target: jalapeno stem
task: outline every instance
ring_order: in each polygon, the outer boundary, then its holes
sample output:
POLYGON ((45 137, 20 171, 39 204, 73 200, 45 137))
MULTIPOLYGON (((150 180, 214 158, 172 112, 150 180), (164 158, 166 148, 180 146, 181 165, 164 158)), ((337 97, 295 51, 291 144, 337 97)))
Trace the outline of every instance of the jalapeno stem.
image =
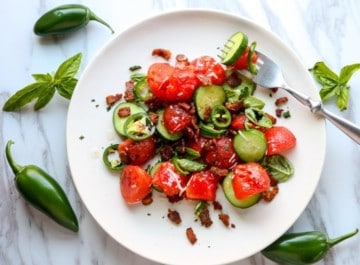
POLYGON ((9 140, 6 145, 6 151, 5 149, 6 157, 7 159, 9 164, 15 175, 16 175, 20 172, 21 172, 24 167, 16 163, 12 157, 10 150, 11 145, 15 143, 13 142, 15 141, 9 140))
POLYGON ((331 247, 355 235, 358 233, 358 229, 354 230, 354 231, 344 235, 338 237, 333 239, 329 239, 327 242, 330 247, 331 247))
POLYGON ((114 33, 115 32, 111 26, 102 19, 95 14, 95 13, 90 10, 90 13, 89 20, 93 20, 98 22, 104 25, 108 28, 110 29, 111 33, 114 33))

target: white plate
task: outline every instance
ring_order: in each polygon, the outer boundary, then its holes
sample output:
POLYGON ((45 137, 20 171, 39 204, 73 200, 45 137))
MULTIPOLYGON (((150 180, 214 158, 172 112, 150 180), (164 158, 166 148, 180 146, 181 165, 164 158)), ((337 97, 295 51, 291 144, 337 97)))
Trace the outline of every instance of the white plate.
MULTIPOLYGON (((289 85, 314 98, 318 98, 311 77, 291 50, 272 34, 261 27, 245 19, 219 12, 203 10, 187 10, 164 13, 144 21, 115 36, 98 54, 88 66, 81 77, 70 104, 67 125, 67 145, 69 162, 74 182, 81 199, 89 211, 102 228, 118 242, 135 253, 154 261, 167 264, 223 264, 246 258, 258 252, 284 233, 297 219, 309 202, 317 185, 321 172, 325 154, 325 122, 321 119, 317 119, 309 110, 290 98, 289 107, 292 117, 288 119, 279 119, 279 124, 284 124, 294 132, 298 140, 296 148, 286 155, 295 165, 296 174, 287 183, 281 184, 278 196, 270 203, 261 202, 254 207, 244 210, 234 208, 229 205, 219 189, 218 197, 224 208, 223 212, 229 214, 232 222, 237 228, 227 228, 218 220, 217 213, 211 212, 214 223, 212 227, 206 229, 194 220, 193 210, 195 203, 187 201, 177 204, 169 204, 166 199, 156 195, 155 200, 151 206, 138 205, 129 207, 123 201, 119 192, 119 177, 106 169, 102 161, 103 148, 120 140, 114 131, 112 125, 112 113, 106 110, 105 99, 107 95, 122 92, 125 83, 129 78, 129 66, 141 65, 145 71, 150 64, 161 59, 152 57, 151 53, 154 48, 168 48, 175 54, 185 54, 191 59, 201 55, 210 55, 216 57, 225 40, 236 31, 244 31, 248 36, 250 41, 257 41, 257 48, 272 57, 280 64, 289 85), (166 215, 169 208, 180 211, 183 221, 178 227, 168 221, 166 215), (186 240, 185 231, 187 227, 193 227, 199 241, 193 246, 186 240)), ((258 95, 267 101, 267 111, 273 112, 274 98, 269 97, 267 92, 257 91, 258 95)), ((281 96, 281 92, 275 95, 281 96)))

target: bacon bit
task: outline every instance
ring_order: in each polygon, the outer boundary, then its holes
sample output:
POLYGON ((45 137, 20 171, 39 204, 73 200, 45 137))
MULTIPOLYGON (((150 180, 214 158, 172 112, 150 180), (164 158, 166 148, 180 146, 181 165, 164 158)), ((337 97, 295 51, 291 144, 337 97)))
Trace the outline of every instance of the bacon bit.
POLYGON ((142 199, 142 204, 146 206, 151 204, 153 202, 152 193, 150 192, 146 197, 142 199))
POLYGON ((186 102, 181 102, 177 104, 179 105, 178 106, 182 108, 182 109, 190 114, 191 114, 190 111, 192 107, 192 105, 186 102))
POLYGON ((232 223, 231 226, 231 228, 236 228, 236 225, 232 223))
POLYGON ((282 117, 282 112, 283 114, 284 109, 278 108, 275 110, 275 113, 278 118, 282 117))
POLYGON ((131 112, 130 107, 121 107, 123 108, 119 108, 117 113, 118 117, 122 118, 127 117, 129 116, 131 112))
POLYGON ((125 88, 126 86, 125 90, 124 99, 129 102, 131 102, 135 101, 134 88, 135 84, 136 83, 132 80, 125 82, 125 88))
POLYGON ((155 111, 162 108, 163 107, 163 103, 157 98, 156 97, 152 97, 150 98, 145 100, 144 103, 148 106, 149 110, 154 111, 155 111))
POLYGON ((170 221, 178 225, 179 224, 181 223, 181 218, 179 213, 175 210, 174 211, 170 209, 168 209, 168 213, 167 216, 170 221))
POLYGON ((219 213, 219 218, 226 227, 229 227, 230 226, 230 222, 229 219, 230 219, 228 214, 225 214, 221 213, 220 215, 219 213))
POLYGON ((217 210, 221 211, 223 208, 221 204, 219 203, 221 202, 215 201, 214 200, 213 205, 215 210, 217 210))
POLYGON ((167 49, 159 48, 157 48, 153 50, 152 53, 153 56, 159 56, 165 59, 165 60, 169 60, 171 57, 171 51, 167 49))
POLYGON ((186 234, 187 238, 192 245, 196 243, 197 242, 197 238, 192 228, 190 227, 186 229, 186 234))
POLYGON ((227 169, 223 169, 213 166, 210 169, 210 170, 217 178, 221 179, 226 176, 229 172, 229 170, 227 169))
POLYGON ((149 112, 149 118, 151 122, 155 125, 159 124, 158 123, 159 117, 159 115, 153 112, 149 112))
POLYGON ((183 63, 183 62, 187 63, 189 62, 187 56, 183 54, 180 54, 176 55, 176 61, 179 62, 183 63))
POLYGON ((180 201, 183 200, 184 197, 180 195, 173 195, 171 196, 167 196, 169 202, 171 203, 175 203, 180 201))
POLYGON ((207 207, 203 209, 199 215, 199 217, 201 224, 202 225, 206 227, 210 227, 212 224, 213 223, 210 217, 210 214, 208 209, 207 207))
POLYGON ((277 98, 275 102, 275 105, 278 106, 279 106, 283 105, 288 102, 288 97, 284 97, 286 96, 278 98, 277 98))
POLYGON ((278 91, 278 87, 273 87, 275 88, 271 88, 271 90, 274 94, 275 93, 278 91))
POLYGON ((262 199, 268 202, 272 201, 279 191, 279 189, 277 185, 275 186, 270 186, 269 189, 263 192, 262 193, 262 199))
POLYGON ((117 101, 121 100, 123 95, 121 94, 116 94, 114 95, 108 95, 106 98, 106 104, 109 106, 111 106, 117 102, 117 101))
POLYGON ((225 103, 225 107, 232 113, 237 113, 244 108, 243 103, 242 101, 238 101, 236 102, 227 102, 225 103))
POLYGON ((169 145, 164 145, 160 150, 160 156, 162 161, 168 161, 173 157, 174 153, 174 152, 173 148, 169 145))

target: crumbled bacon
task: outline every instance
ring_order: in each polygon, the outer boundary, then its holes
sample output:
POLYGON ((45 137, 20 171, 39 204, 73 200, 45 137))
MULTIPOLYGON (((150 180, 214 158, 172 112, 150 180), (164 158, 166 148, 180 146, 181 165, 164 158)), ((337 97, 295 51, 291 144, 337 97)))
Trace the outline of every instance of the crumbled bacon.
POLYGON ((190 227, 186 229, 186 234, 187 238, 191 244, 195 244, 197 240, 197 238, 192 228, 190 227))
POLYGON ((265 114, 271 121, 273 125, 276 124, 277 120, 276 117, 275 117, 272 115, 268 113, 265 113, 265 114))
POLYGON ((134 89, 135 82, 132 80, 125 82, 125 88, 124 99, 129 102, 133 102, 135 100, 134 89))
POLYGON ((153 56, 159 56, 165 59, 165 60, 169 60, 171 57, 171 51, 167 49, 159 48, 157 48, 153 50, 152 53, 153 56))
POLYGON ((181 222, 181 218, 179 213, 175 210, 168 209, 168 213, 167 216, 170 221, 176 224, 180 224, 181 222))
POLYGON ((151 97, 147 99, 143 102, 148 106, 149 110, 154 111, 155 111, 162 108, 163 107, 163 103, 157 98, 155 97, 151 97))
POLYGON ((219 179, 221 179, 226 176, 229 172, 229 170, 227 169, 223 169, 213 166, 210 169, 210 171, 219 179))
POLYGON ((279 118, 281 117, 284 110, 285 109, 279 108, 278 107, 275 111, 276 116, 279 118))
POLYGON ((187 63, 189 62, 187 56, 183 54, 180 54, 176 55, 176 61, 178 62, 185 63, 183 62, 187 63))
POLYGON ((220 202, 216 201, 214 201, 213 204, 215 210, 217 210, 221 211, 223 208, 220 202))
POLYGON ((121 100, 123 95, 121 94, 115 94, 113 95, 108 95, 106 98, 106 103, 109 107, 110 106, 116 103, 117 101, 121 100))
POLYGON ((201 224, 202 225, 206 227, 210 227, 212 224, 213 223, 210 217, 210 214, 208 209, 207 207, 203 209, 199 215, 199 217, 201 224))
POLYGON ((279 191, 279 189, 277 185, 275 186, 270 186, 268 190, 262 192, 262 199, 268 202, 272 201, 279 191))
POLYGON ((238 101, 236 102, 227 102, 225 103, 225 107, 232 113, 237 113, 244 108, 243 103, 242 101, 238 101))
POLYGON ((240 85, 242 81, 240 77, 239 79, 239 76, 238 76, 236 71, 234 71, 226 80, 227 84, 231 87, 233 88, 238 86, 240 85))
POLYGON ((288 102, 288 97, 284 97, 286 96, 278 98, 277 98, 275 102, 275 105, 278 106, 279 106, 283 105, 288 102))
POLYGON ((220 215, 219 213, 219 218, 226 227, 229 227, 230 225, 230 218, 228 214, 225 214, 221 213, 220 215))
POLYGON ((129 116, 131 112, 130 107, 122 107, 120 108, 119 108, 117 113, 118 117, 122 118, 127 117, 129 116))
POLYGON ((153 201, 152 194, 151 191, 146 197, 142 199, 142 204, 146 206, 146 205, 150 205, 153 201))
POLYGON ((159 117, 159 115, 153 112, 149 112, 149 118, 151 122, 155 125, 159 124, 158 123, 159 117))
POLYGON ((160 156, 162 161, 166 161, 170 160, 173 156, 174 155, 174 151, 172 147, 169 145, 164 145, 160 150, 160 156))

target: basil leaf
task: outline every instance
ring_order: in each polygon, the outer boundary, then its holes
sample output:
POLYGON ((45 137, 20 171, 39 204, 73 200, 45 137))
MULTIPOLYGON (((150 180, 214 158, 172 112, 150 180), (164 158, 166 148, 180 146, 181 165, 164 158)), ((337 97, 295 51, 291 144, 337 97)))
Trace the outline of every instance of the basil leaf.
POLYGON ((337 85, 333 86, 324 85, 320 90, 319 94, 320 94, 321 99, 324 101, 336 95, 337 93, 337 89, 338 89, 337 85))
POLYGON ((34 74, 32 75, 34 79, 38 82, 47 83, 51 83, 53 78, 52 77, 49 73, 47 74, 34 74))
POLYGON ((336 103, 339 109, 342 111, 346 109, 347 109, 349 98, 349 91, 347 87, 341 87, 343 88, 339 90, 339 92, 336 103))
POLYGON ((349 65, 345 66, 341 69, 339 78, 341 83, 344 84, 345 84, 349 81, 352 76, 356 71, 360 70, 360 64, 351 64, 353 65, 349 65))
POLYGON ((314 66, 313 68, 309 69, 313 74, 314 78, 321 84, 323 85, 331 83, 332 84, 336 83, 339 81, 339 77, 323 62, 317 62, 314 66))
POLYGON ((273 124, 271 119, 266 115, 266 113, 259 109, 253 108, 247 108, 246 110, 245 108, 245 113, 247 120, 249 120, 245 123, 245 127, 249 127, 247 126, 247 122, 249 121, 254 124, 264 128, 268 128, 272 127, 273 124))
POLYGON ((206 167, 206 165, 198 162, 187 159, 173 158, 176 159, 177 164, 181 169, 186 171, 193 172, 204 170, 206 167))
POLYGON ((243 101, 243 106, 246 108, 250 108, 263 109, 265 105, 265 102, 256 97, 249 95, 251 96, 246 97, 243 101))
POLYGON ((277 154, 275 155, 269 156, 265 156, 261 163, 269 174, 273 177, 279 182, 284 182, 288 180, 294 173, 294 168, 292 164, 288 159, 281 155, 277 154))
POLYGON ((3 107, 4 112, 5 111, 13 111, 18 109, 37 98, 40 94, 39 88, 41 88, 43 84, 39 83, 33 83, 29 85, 16 92, 15 94, 8 99, 3 107))
POLYGON ((71 77, 73 77, 77 72, 80 66, 82 55, 83 54, 79 53, 75 55, 64 61, 58 68, 54 76, 55 81, 58 81, 59 83, 59 80, 64 79, 71 77))
POLYGON ((46 84, 44 84, 41 86, 41 90, 40 92, 37 100, 34 106, 34 110, 38 110, 46 106, 50 101, 53 97, 55 93, 55 88, 46 84))
POLYGON ((59 94, 60 95, 64 97, 64 98, 71 99, 73 92, 76 86, 78 80, 75 78, 69 78, 64 80, 56 86, 56 89, 59 94))

